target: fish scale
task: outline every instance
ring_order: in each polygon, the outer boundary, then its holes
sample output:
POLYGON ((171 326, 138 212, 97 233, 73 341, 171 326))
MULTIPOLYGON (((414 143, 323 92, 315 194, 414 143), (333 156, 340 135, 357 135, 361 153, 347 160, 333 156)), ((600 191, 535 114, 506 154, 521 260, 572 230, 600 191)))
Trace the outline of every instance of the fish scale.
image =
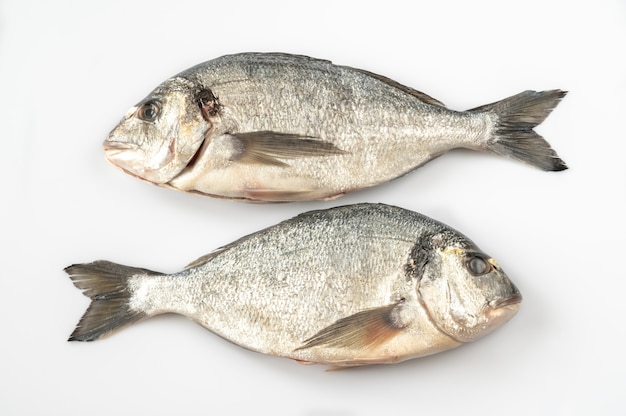
POLYGON ((105 261, 69 266, 66 270, 76 286, 93 300, 69 340, 90 341, 101 338, 130 323, 164 313, 175 313, 184 315, 224 338, 247 349, 305 362, 341 366, 396 362, 453 348, 481 337, 509 320, 518 310, 522 295, 495 262, 462 234, 432 219, 401 208, 380 204, 358 204, 306 213, 240 239, 195 261, 178 273, 168 274, 124 266, 105 261))
POLYGON ((243 53, 225 56, 200 64, 166 80, 129 112, 104 142, 105 155, 112 164, 141 179, 161 186, 198 194, 245 201, 268 202, 332 199, 353 191, 381 184, 408 173, 452 149, 460 147, 491 152, 520 160, 545 170, 562 170, 567 167, 550 145, 532 129, 545 119, 566 93, 560 90, 526 91, 498 102, 466 111, 449 110, 438 100, 383 76, 359 69, 336 65, 328 61, 288 54, 243 53))

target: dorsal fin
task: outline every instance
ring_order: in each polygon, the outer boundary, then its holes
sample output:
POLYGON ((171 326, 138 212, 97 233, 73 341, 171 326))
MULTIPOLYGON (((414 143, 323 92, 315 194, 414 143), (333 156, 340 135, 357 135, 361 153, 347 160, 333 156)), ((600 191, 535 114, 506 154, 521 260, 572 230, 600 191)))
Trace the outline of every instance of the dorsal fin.
POLYGON ((378 80, 385 83, 391 87, 396 88, 413 96, 417 98, 427 104, 443 107, 445 108, 445 105, 441 102, 426 94, 422 92, 406 86, 384 76, 364 70, 356 68, 350 68, 356 71, 362 73, 378 80))
POLYGON ((184 269, 188 269, 199 266, 208 262, 214 258, 216 256, 228 248, 229 248, 229 246, 225 246, 217 249, 207 254, 200 257, 186 265, 184 269))

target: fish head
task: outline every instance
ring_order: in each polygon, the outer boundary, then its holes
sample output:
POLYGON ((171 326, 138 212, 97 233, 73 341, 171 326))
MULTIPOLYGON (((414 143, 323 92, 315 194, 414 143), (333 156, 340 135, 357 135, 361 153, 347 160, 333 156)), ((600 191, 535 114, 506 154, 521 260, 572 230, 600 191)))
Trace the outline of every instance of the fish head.
POLYGON ((188 165, 200 148, 211 127, 211 121, 205 118, 201 106, 198 101, 198 96, 201 91, 194 83, 183 78, 175 77, 164 82, 142 101, 128 111, 121 121, 111 132, 103 143, 106 158, 109 162, 135 177, 157 184, 166 183, 176 176, 188 165))
POLYGON ((460 342, 469 342, 484 336, 508 321, 518 312, 522 298, 519 291, 502 270, 494 259, 484 253, 470 241, 453 233, 443 233, 432 238, 428 259, 424 266, 418 289, 420 301, 437 327, 443 332, 460 342))

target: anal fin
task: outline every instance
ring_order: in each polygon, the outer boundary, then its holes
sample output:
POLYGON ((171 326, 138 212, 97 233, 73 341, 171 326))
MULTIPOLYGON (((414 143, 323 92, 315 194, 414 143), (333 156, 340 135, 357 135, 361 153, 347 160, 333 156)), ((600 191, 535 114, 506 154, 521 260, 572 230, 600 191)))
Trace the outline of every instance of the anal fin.
POLYGON ((254 201, 275 202, 282 202, 301 201, 315 199, 323 196, 319 190, 311 189, 313 190, 289 190, 265 188, 256 188, 254 189, 246 189, 245 192, 246 197, 254 201))

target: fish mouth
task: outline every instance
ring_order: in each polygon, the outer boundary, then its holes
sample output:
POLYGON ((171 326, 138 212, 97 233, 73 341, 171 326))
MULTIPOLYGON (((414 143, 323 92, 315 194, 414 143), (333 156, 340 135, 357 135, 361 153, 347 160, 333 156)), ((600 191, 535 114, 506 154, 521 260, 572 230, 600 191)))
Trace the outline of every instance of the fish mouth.
POLYGON ((136 171, 133 165, 129 162, 129 158, 132 158, 133 154, 139 147, 133 143, 115 141, 105 140, 103 144, 105 159, 114 166, 120 169, 127 174, 142 180, 144 180, 143 175, 136 171))
POLYGON ((511 306, 518 305, 520 304, 522 300, 522 296, 518 293, 510 297, 489 302, 488 306, 493 309, 498 309, 511 306))

